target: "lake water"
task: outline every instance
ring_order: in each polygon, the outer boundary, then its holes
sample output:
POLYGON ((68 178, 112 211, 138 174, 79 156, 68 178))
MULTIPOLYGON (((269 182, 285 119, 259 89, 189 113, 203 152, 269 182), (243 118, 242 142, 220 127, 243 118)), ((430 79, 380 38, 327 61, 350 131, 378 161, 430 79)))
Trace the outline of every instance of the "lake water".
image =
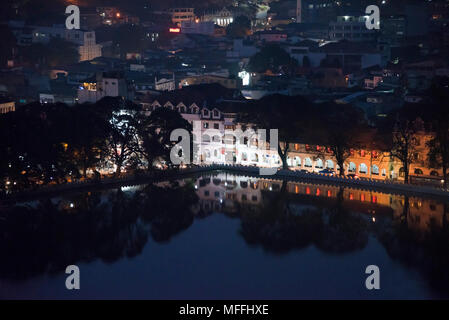
POLYGON ((77 298, 216 299, 429 299, 449 298, 449 244, 448 205, 437 199, 416 198, 331 186, 245 177, 224 173, 218 173, 178 181, 65 195, 59 198, 34 200, 0 212, 0 298, 73 299, 77 298), (69 264, 80 267, 80 290, 67 290, 65 269, 69 264), (377 265, 380 271, 380 290, 367 290, 365 285, 367 265, 377 265))

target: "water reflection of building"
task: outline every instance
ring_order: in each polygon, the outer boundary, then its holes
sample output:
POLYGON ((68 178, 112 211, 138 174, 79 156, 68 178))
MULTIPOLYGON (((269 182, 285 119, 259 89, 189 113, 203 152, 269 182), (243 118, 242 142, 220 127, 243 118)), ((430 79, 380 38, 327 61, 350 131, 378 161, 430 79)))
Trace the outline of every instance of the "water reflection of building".
MULTIPOLYGON (((331 185, 318 185, 309 183, 292 181, 286 183, 286 190, 289 194, 292 202, 296 204, 311 205, 317 207, 334 207, 339 197, 343 200, 343 205, 351 211, 371 215, 373 222, 377 221, 375 216, 388 214, 399 221, 405 218, 403 214, 407 213, 407 221, 409 228, 423 231, 429 228, 432 222, 438 226, 442 225, 445 204, 436 200, 402 196, 373 191, 347 188, 331 185)), ((242 206, 264 206, 267 193, 281 192, 283 182, 278 180, 239 176, 225 173, 220 173, 206 177, 201 177, 195 181, 195 189, 200 200, 199 206, 203 212, 213 213, 211 212, 238 213, 242 206)))

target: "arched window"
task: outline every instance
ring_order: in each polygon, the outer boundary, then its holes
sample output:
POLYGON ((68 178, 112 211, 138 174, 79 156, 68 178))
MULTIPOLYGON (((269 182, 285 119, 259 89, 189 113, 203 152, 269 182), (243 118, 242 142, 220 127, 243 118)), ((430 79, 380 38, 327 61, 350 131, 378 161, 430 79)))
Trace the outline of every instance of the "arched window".
POLYGON ((439 176, 438 172, 434 170, 430 172, 430 175, 433 176, 439 176))
POLYGON ((372 174, 375 175, 379 175, 379 167, 377 165, 373 165, 372 168, 372 174))
POLYGON ((323 167, 323 161, 321 159, 317 159, 315 164, 315 168, 317 168, 322 169, 323 167))
POLYGON ((294 160, 294 166, 296 166, 300 167, 301 165, 301 159, 299 157, 295 157, 294 160))
POLYGON ((405 171, 403 167, 402 166, 399 170, 399 175, 400 177, 404 177, 405 175, 405 171))
POLYGON ((326 168, 333 169, 334 169, 334 164, 332 160, 326 160, 326 168))
POLYGON ((362 163, 361 165, 360 163, 359 171, 360 173, 365 174, 367 173, 368 169, 366 164, 362 163))
POLYGON ((348 172, 356 172, 356 167, 355 163, 351 162, 349 164, 348 172))
POLYGON ((415 168, 414 173, 414 174, 418 175, 422 175, 423 173, 423 171, 421 169, 417 168, 415 168))
POLYGON ((386 169, 382 169, 382 176, 386 176, 386 169))
POLYGON ((310 158, 305 158, 304 162, 304 166, 309 168, 312 167, 312 162, 310 158))
POLYGON ((203 138, 203 142, 205 142, 209 143, 210 141, 210 136, 206 134, 205 134, 201 137, 203 138))
POLYGON ((247 161, 247 155, 244 151, 241 156, 242 161, 247 161))

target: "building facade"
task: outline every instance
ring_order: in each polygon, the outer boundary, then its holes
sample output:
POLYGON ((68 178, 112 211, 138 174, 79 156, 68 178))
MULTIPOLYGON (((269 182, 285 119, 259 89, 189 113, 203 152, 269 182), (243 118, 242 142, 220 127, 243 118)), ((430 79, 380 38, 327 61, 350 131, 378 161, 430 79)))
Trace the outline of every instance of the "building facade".
POLYGON ((0 98, 0 114, 3 114, 16 111, 15 110, 15 102, 11 100, 7 99, 0 98))
POLYGON ((94 103, 101 99, 105 97, 122 97, 127 100, 133 100, 133 93, 128 84, 124 78, 122 74, 115 72, 105 72, 103 73, 99 73, 93 78, 84 80, 80 85, 78 89, 77 94, 78 103, 86 103, 84 102, 94 103))
POLYGON ((375 30, 370 30, 366 28, 365 22, 368 17, 366 16, 338 16, 336 21, 331 21, 329 24, 329 39, 334 41, 343 40, 345 39, 351 41, 371 41, 375 40, 376 34, 375 30))
MULTIPOLYGON (((188 121, 193 125, 194 143, 198 144, 198 163, 209 164, 236 164, 261 167, 282 167, 282 163, 277 150, 271 150, 269 141, 265 141, 257 132, 242 131, 245 126, 236 121, 237 113, 231 112, 223 112, 216 108, 210 107, 200 107, 194 103, 188 106, 181 102, 176 105, 169 101, 162 105, 156 100, 150 103, 141 103, 143 109, 149 114, 157 108, 164 107, 177 111, 188 121)), ((345 175, 351 174, 359 177, 380 180, 404 180, 404 170, 400 161, 390 155, 390 151, 378 150, 354 149, 344 164, 344 171, 345 175)), ((287 159, 287 164, 291 170, 305 171, 318 173, 322 170, 327 169, 339 173, 339 168, 335 158, 329 147, 298 142, 290 144, 287 159)), ((421 131, 417 135, 416 151, 414 155, 414 160, 410 165, 409 173, 411 180, 432 182, 437 184, 441 182, 442 169, 429 168, 427 160, 427 143, 433 135, 421 131)), ((282 141, 281 147, 285 147, 282 141)))
POLYGON ((181 26, 181 23, 187 21, 194 21, 195 17, 194 8, 172 8, 167 11, 171 15, 171 19, 173 23, 179 25, 177 26, 181 26))

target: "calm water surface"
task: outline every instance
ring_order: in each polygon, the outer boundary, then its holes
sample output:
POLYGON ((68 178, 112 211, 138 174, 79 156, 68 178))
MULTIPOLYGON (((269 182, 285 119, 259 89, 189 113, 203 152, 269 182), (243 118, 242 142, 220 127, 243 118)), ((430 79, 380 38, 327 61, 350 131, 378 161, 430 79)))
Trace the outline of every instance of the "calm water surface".
POLYGON ((449 298, 449 244, 448 205, 441 200, 416 198, 322 185, 252 178, 218 173, 217 174, 164 183, 69 195, 58 198, 37 200, 0 210, 0 298, 61 298, 65 299, 84 298, 219 299, 350 299, 430 299, 449 298), (81 289, 68 291, 65 287, 65 267, 72 264, 79 266, 81 273, 81 289), (365 268, 369 265, 379 265, 381 290, 368 291, 365 287, 365 268))

